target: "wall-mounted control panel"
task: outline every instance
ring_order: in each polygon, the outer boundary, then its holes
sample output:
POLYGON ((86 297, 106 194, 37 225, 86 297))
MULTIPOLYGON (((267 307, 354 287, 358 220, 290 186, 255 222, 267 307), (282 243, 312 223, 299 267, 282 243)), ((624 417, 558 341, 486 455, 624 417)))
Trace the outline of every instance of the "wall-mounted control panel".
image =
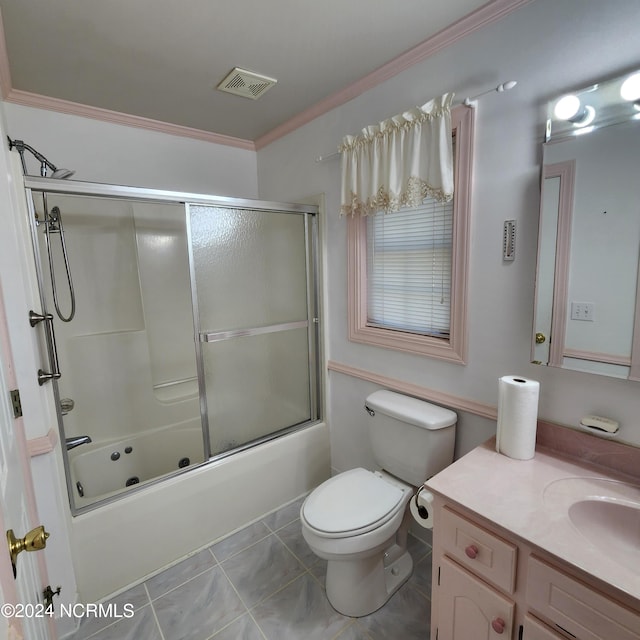
POLYGON ((594 321, 594 304, 587 302, 571 302, 571 320, 594 321))

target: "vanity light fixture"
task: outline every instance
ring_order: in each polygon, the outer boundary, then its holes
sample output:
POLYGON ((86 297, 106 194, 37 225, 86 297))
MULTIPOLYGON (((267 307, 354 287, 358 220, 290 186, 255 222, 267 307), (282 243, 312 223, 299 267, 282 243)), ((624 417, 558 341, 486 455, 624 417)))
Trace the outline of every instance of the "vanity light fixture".
POLYGON ((547 119, 545 125, 545 142, 557 141, 620 123, 640 120, 640 68, 636 68, 614 77, 594 83, 581 89, 570 89, 547 104, 547 119))
MULTIPOLYGON (((575 135, 582 135, 587 134, 595 130, 595 126, 589 126, 583 125, 582 128, 579 128, 574 131, 575 135)), ((577 126, 579 125, 575 125, 573 126, 577 126)))

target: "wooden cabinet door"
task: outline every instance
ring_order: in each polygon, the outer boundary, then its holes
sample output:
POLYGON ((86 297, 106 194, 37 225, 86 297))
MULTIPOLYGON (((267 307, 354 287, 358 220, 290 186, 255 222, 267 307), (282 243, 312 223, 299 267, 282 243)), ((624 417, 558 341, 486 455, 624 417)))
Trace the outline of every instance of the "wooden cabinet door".
POLYGON ((529 557, 527 579, 527 607, 549 623, 562 629, 572 636, 581 640, 640 640, 640 615, 616 602, 590 585, 573 578, 539 558, 529 557))
POLYGON ((440 564, 438 627, 438 640, 506 640, 512 638, 514 607, 514 603, 487 584, 478 579, 444 555, 440 564))

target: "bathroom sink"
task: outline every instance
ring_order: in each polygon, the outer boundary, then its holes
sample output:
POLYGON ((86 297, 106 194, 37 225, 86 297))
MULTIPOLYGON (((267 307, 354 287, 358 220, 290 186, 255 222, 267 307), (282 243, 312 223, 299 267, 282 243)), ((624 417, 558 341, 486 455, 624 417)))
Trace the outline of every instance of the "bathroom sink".
POLYGON ((640 487, 631 484, 603 478, 588 478, 570 477, 553 481, 545 488, 543 497, 546 506, 557 511, 560 516, 568 519, 574 529, 587 541, 597 548, 607 557, 625 566, 640 569, 640 487))

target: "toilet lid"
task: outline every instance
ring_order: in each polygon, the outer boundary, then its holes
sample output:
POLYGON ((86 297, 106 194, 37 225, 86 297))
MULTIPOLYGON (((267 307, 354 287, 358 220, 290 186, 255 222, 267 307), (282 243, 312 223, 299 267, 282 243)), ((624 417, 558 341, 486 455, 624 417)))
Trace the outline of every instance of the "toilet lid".
POLYGON ((303 506, 304 517, 308 524, 316 530, 330 534, 346 533, 380 524, 396 513, 406 491, 382 478, 381 476, 362 468, 357 468, 340 474, 326 481, 309 495, 303 506))

